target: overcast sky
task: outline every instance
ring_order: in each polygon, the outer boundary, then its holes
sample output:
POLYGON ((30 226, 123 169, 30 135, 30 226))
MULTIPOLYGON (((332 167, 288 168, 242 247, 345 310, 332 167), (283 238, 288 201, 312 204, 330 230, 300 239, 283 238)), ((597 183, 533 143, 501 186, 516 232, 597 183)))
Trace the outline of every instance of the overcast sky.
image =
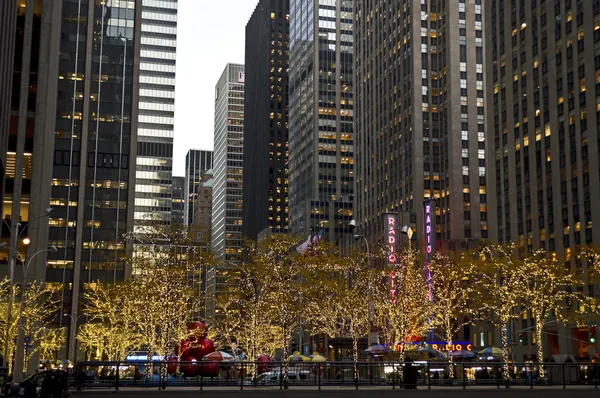
POLYGON ((189 149, 213 149, 214 95, 214 88, 227 63, 244 63, 245 27, 259 0, 179 0, 178 7, 177 59, 174 166, 173 175, 184 176, 185 156, 189 149))

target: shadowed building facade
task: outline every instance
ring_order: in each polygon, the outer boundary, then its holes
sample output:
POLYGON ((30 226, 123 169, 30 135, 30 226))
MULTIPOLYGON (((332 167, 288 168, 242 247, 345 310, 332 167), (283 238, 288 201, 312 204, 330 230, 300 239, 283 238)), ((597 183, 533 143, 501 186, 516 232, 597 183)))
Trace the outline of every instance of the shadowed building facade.
POLYGON ((200 182, 207 170, 213 169, 213 151, 190 149, 186 155, 185 182, 185 198, 184 211, 186 215, 184 222, 185 225, 190 225, 193 223, 195 216, 195 211, 198 194, 198 190, 200 189, 200 182))
POLYGON ((419 2, 393 2, 382 8, 374 2, 358 1, 355 12, 356 102, 357 187, 356 204, 356 221, 363 232, 372 243, 381 236, 384 229, 382 213, 395 212, 409 215, 405 223, 410 224, 421 242, 424 227, 423 202, 432 198, 436 202, 433 238, 440 249, 446 247, 447 243, 487 237, 487 204, 485 156, 484 24, 484 0, 431 0, 419 2))
MULTIPOLYGON (((487 77, 488 85, 487 142, 488 187, 490 195, 490 240, 504 243, 515 242, 522 252, 540 248, 576 272, 588 266, 575 254, 579 245, 600 245, 600 173, 599 145, 600 113, 597 105, 600 101, 600 1, 519 1, 491 0, 486 11, 486 37, 488 48, 487 77)), ((598 353, 599 343, 587 346, 590 330, 586 327, 562 327, 551 323, 545 335, 545 356, 558 352, 575 356, 579 360, 586 361, 598 353)), ((581 293, 597 297, 599 285, 589 278, 581 293)), ((537 344, 534 333, 525 332, 522 343, 527 347, 537 344)), ((525 329, 535 324, 532 319, 523 319, 517 328, 525 329)), ((600 323, 599 317, 586 316, 585 323, 591 325, 600 323)))
POLYGON ((288 222, 288 108, 289 28, 289 0, 260 0, 246 27, 246 68, 244 130, 244 160, 243 233, 245 237, 256 240, 260 232, 267 228, 281 230, 286 230, 288 222))
POLYGON ((103 2, 84 0, 22 0, 17 11, 17 32, 11 106, 11 120, 7 165, 13 164, 11 173, 7 168, 7 180, 11 187, 4 192, 4 216, 14 229, 20 219, 23 229, 29 220, 26 233, 32 241, 26 250, 27 257, 54 244, 59 250, 55 253, 40 253, 30 264, 28 277, 44 280, 51 285, 62 285, 61 308, 56 317, 56 327, 67 328, 67 349, 60 350, 59 356, 73 360, 76 353, 76 320, 82 323, 80 297, 84 291, 98 281, 119 281, 127 274, 125 259, 128 253, 128 245, 123 236, 133 225, 135 171, 139 79, 142 2, 108 0, 103 2), (49 205, 53 210, 48 217, 43 216, 49 205))

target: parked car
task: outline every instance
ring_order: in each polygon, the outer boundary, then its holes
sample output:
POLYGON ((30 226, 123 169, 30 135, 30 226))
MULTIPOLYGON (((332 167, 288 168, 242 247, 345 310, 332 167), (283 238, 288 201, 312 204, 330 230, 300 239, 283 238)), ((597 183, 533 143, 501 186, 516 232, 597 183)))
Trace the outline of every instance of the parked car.
POLYGON ((53 388, 55 385, 63 391, 67 391, 67 376, 66 372, 58 370, 50 370, 32 374, 19 383, 15 383, 9 382, 4 385, 4 395, 10 397, 37 398, 42 396, 42 388, 53 388))
MULTIPOLYGON (((257 376, 256 381, 257 386, 265 385, 279 385, 281 380, 283 379, 283 374, 279 371, 268 371, 270 372, 263 373, 257 376)), ((301 383, 304 381, 309 379, 309 371, 305 370, 289 370, 288 373, 288 383, 292 384, 297 383, 301 383)), ((253 385, 255 381, 251 378, 246 378, 244 385, 253 385)))

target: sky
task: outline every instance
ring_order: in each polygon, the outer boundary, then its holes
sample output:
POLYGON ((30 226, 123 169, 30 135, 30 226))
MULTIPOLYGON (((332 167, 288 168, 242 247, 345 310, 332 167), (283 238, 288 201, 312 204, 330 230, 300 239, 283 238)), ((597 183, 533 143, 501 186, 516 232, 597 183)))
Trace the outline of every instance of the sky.
POLYGON ((183 177, 185 168, 185 156, 189 149, 213 149, 214 100, 214 88, 227 63, 244 63, 245 27, 259 0, 178 0, 178 24, 176 85, 173 175, 183 177))

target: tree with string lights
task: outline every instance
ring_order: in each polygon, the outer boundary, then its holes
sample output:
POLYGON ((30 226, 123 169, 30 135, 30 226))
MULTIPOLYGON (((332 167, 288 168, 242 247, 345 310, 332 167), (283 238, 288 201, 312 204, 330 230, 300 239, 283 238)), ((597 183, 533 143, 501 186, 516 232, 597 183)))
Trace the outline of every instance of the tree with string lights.
POLYGON ((354 369, 354 379, 358 380, 358 361, 359 357, 358 340, 370 332, 370 316, 369 301, 373 298, 385 295, 384 272, 368 268, 367 255, 356 253, 344 258, 334 255, 323 253, 321 257, 313 260, 314 282, 311 287, 312 292, 305 311, 308 324, 314 334, 323 333, 332 337, 344 336, 352 339, 352 346, 354 369), (322 277, 318 277, 319 273, 323 273, 322 277))
MULTIPOLYGON (((581 315, 598 312, 598 302, 593 298, 580 293, 585 285, 585 274, 569 268, 569 258, 566 264, 558 261, 543 250, 537 250, 526 255, 521 262, 523 279, 519 291, 523 301, 523 306, 530 311, 535 323, 535 332, 537 344, 537 362, 543 362, 543 340, 542 335, 544 327, 550 317, 554 316, 556 321, 565 324, 571 322, 581 323, 581 315)), ((544 369, 540 368, 540 377, 544 378, 544 369)))
POLYGON ((273 326, 281 329, 281 345, 283 349, 283 358, 285 365, 284 380, 287 380, 289 351, 289 345, 293 334, 302 324, 301 314, 303 307, 303 300, 302 287, 305 282, 304 276, 308 262, 303 261, 304 258, 290 252, 296 247, 297 240, 292 237, 284 235, 274 235, 260 244, 255 255, 255 260, 257 272, 257 277, 261 279, 266 289, 263 293, 265 301, 269 303, 269 311, 273 326))
POLYGON ((95 350, 101 360, 104 356, 110 360, 125 360, 126 352, 137 347, 140 338, 135 320, 136 316, 135 294, 132 290, 132 284, 130 280, 119 283, 93 283, 83 296, 83 305, 82 312, 88 318, 88 322, 80 328, 77 337, 81 347, 87 351, 89 356, 95 350))
POLYGON ((454 377, 453 360, 453 337, 467 325, 471 323, 473 304, 477 291, 469 281, 475 276, 475 268, 467 253, 441 253, 437 252, 430 258, 429 267, 432 276, 431 281, 431 325, 437 330, 441 330, 441 337, 446 343, 447 356, 450 363, 449 370, 450 377, 454 377))
POLYGON ((398 264, 391 264, 387 273, 388 277, 387 285, 388 289, 387 294, 381 294, 375 299, 376 318, 379 328, 386 337, 386 341, 394 342, 398 344, 399 361, 403 362, 406 349, 408 344, 425 335, 429 327, 428 320, 431 312, 428 297, 428 288, 422 268, 416 260, 417 253, 409 247, 397 254, 398 264))
MULTIPOLYGON (((33 349, 27 350, 24 363, 26 364, 33 356, 37 351, 55 342, 55 336, 54 331, 50 329, 53 316, 59 308, 60 300, 59 292, 62 286, 51 285, 40 282, 33 282, 28 284, 22 295, 19 288, 14 290, 15 297, 20 297, 24 302, 22 314, 23 322, 20 322, 20 317, 13 317, 9 326, 9 334, 8 355, 17 349, 15 342, 19 331, 19 325, 22 325, 26 336, 30 336, 32 341, 38 342, 33 349)), ((5 278, 0 283, 0 325, 4 331, 6 328, 8 303, 9 301, 10 284, 9 280, 5 278)), ((13 298, 13 313, 19 313, 20 302, 13 298)), ((4 335, 3 333, 0 340, 4 348, 4 335)), ((11 361, 8 361, 9 366, 12 366, 11 361)))
POLYGON ((526 278, 519 260, 517 247, 513 244, 507 245, 485 245, 476 253, 479 257, 477 278, 476 282, 482 298, 482 309, 493 315, 490 320, 499 328, 501 333, 502 357, 504 377, 508 377, 509 344, 507 333, 507 326, 512 319, 518 319, 522 313, 521 305, 523 296, 522 291, 526 278))

